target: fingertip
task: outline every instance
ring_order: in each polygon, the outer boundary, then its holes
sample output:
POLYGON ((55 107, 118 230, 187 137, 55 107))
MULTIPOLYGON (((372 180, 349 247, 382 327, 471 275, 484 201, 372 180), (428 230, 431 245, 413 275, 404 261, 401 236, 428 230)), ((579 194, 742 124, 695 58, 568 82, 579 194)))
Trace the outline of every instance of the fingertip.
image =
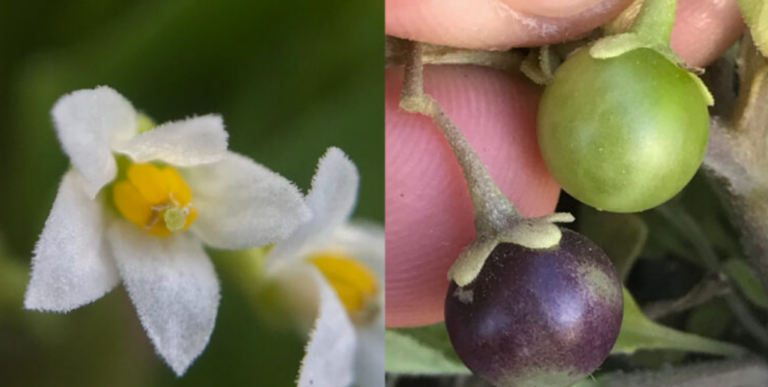
POLYGON ((564 18, 578 15, 595 7, 603 3, 603 0, 540 0, 536 1, 524 0, 501 0, 513 9, 526 14, 540 16, 559 18, 564 18))
POLYGON ((568 0, 562 3, 558 0, 548 0, 541 2, 522 0, 467 1, 463 0, 441 1, 413 0, 385 0, 385 30, 387 34, 401 38, 471 49, 505 50, 513 47, 538 46, 574 39, 607 22, 619 14, 633 0, 568 0))

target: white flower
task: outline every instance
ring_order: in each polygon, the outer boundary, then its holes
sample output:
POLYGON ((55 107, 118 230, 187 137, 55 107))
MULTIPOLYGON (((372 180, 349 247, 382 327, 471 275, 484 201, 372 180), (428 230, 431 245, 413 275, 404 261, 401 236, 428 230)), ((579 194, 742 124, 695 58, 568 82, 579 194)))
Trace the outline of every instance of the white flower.
POLYGON ((267 275, 275 278, 294 295, 294 299, 315 301, 316 318, 299 377, 298 387, 326 387, 355 385, 369 387, 384 387, 384 229, 374 225, 349 223, 357 199, 359 176, 356 167, 341 150, 332 147, 321 160, 310 191, 306 199, 313 219, 302 225, 286 240, 276 245, 268 256, 266 265, 267 275))
POLYGON ((291 182, 249 159, 226 150, 228 137, 220 116, 208 115, 164 124, 148 131, 148 120, 139 115, 127 100, 109 87, 74 92, 59 99, 52 112, 58 137, 73 166, 64 176, 51 212, 36 246, 31 279, 25 297, 26 309, 65 312, 97 300, 116 286, 121 278, 155 349, 178 375, 182 375, 207 344, 214 326, 219 302, 219 283, 213 266, 203 248, 203 243, 216 248, 239 249, 268 244, 285 238, 310 217, 302 196, 291 182))

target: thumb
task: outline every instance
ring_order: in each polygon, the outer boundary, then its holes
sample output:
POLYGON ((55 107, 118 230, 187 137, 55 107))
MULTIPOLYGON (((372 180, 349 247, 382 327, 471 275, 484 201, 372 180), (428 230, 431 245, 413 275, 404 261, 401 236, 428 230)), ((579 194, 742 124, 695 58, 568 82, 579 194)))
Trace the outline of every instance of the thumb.
POLYGON ((543 45, 573 39, 611 20, 630 4, 633 0, 481 0, 385 0, 385 27, 386 33, 397 37, 463 48, 504 50, 513 47, 543 45))

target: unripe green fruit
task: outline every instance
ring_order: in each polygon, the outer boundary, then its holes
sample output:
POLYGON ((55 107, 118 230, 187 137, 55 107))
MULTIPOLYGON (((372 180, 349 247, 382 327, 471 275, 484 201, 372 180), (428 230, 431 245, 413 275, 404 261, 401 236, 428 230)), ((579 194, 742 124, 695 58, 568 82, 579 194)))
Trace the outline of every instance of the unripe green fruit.
POLYGON ((557 70, 553 81, 544 92, 538 114, 538 138, 543 157, 549 170, 565 191, 577 199, 598 209, 616 212, 638 212, 658 206, 676 195, 692 178, 703 161, 709 136, 709 118, 706 99, 691 75, 652 49, 640 48, 606 60, 592 58, 586 48, 577 52, 557 70))

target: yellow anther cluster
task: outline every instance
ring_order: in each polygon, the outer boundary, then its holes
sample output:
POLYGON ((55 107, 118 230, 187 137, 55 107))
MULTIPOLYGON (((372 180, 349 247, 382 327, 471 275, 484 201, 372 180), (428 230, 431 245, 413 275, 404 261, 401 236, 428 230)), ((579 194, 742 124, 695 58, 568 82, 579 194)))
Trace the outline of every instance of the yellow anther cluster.
POLYGON ((168 167, 160 168, 151 164, 131 164, 127 170, 127 179, 115 183, 113 191, 113 200, 120 213, 133 223, 142 229, 156 236, 167 237, 175 231, 184 231, 193 223, 197 216, 197 210, 191 205, 192 193, 189 187, 175 168, 168 167))
POLYGON ((369 319, 371 312, 378 312, 377 298, 378 286, 376 275, 362 263, 339 252, 331 251, 314 254, 309 260, 316 266, 327 279, 338 295, 353 320, 359 322, 369 319))

